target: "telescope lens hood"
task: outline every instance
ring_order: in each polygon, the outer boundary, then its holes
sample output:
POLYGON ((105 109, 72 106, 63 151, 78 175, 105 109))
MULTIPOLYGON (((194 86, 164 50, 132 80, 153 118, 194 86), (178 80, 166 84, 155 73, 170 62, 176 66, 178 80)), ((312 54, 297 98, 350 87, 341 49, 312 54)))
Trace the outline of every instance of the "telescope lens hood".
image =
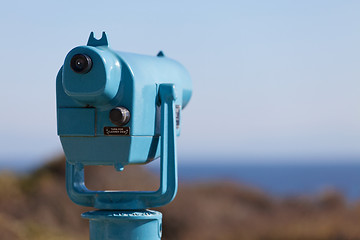
POLYGON ((90 71, 92 66, 92 61, 90 57, 84 54, 77 54, 73 56, 70 62, 71 69, 75 72, 80 74, 84 74, 90 71))

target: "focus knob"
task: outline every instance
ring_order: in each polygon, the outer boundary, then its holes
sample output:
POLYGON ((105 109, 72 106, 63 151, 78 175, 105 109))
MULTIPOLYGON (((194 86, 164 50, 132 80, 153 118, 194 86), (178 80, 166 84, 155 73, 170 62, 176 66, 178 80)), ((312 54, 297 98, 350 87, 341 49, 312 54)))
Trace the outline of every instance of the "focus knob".
POLYGON ((130 119, 130 114, 129 110, 123 107, 116 107, 110 111, 109 117, 112 123, 116 124, 114 125, 122 126, 128 123, 130 119))

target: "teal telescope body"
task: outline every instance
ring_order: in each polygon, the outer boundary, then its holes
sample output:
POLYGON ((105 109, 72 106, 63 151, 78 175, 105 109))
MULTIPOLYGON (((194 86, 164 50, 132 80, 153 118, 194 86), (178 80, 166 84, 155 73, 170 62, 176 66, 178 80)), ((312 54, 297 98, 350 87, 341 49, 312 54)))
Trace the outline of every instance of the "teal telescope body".
POLYGON ((192 83, 188 72, 180 63, 167 57, 161 52, 156 56, 150 56, 114 51, 108 45, 107 37, 104 32, 101 39, 95 39, 92 32, 87 45, 74 48, 67 55, 63 65, 58 73, 56 82, 58 134, 66 157, 66 185, 69 197, 76 203, 85 206, 89 206, 104 210, 138 210, 165 205, 173 199, 177 190, 176 138, 180 133, 181 112, 190 100, 192 92, 192 83), (156 191, 94 191, 87 189, 84 183, 84 165, 113 165, 117 171, 122 171, 125 166, 131 164, 144 164, 160 157, 160 188, 156 191))

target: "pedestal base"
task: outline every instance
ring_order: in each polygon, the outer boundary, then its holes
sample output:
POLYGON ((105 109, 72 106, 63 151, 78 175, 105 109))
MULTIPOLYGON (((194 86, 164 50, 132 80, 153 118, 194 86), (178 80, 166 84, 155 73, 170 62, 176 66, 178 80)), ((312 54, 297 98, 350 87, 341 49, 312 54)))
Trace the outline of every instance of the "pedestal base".
POLYGON ((89 219, 90 225, 90 240, 160 240, 162 232, 162 215, 160 212, 148 210, 99 210, 83 213, 82 218, 89 219))

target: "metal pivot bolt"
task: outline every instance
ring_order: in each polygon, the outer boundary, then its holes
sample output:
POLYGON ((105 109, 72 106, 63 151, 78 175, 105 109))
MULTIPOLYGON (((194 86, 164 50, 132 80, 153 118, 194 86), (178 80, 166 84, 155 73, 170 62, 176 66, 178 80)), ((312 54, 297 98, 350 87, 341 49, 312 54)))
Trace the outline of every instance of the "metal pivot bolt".
POLYGON ((128 123, 130 119, 130 114, 129 110, 123 107, 116 107, 110 111, 109 117, 112 123, 116 124, 114 125, 122 126, 128 123))

